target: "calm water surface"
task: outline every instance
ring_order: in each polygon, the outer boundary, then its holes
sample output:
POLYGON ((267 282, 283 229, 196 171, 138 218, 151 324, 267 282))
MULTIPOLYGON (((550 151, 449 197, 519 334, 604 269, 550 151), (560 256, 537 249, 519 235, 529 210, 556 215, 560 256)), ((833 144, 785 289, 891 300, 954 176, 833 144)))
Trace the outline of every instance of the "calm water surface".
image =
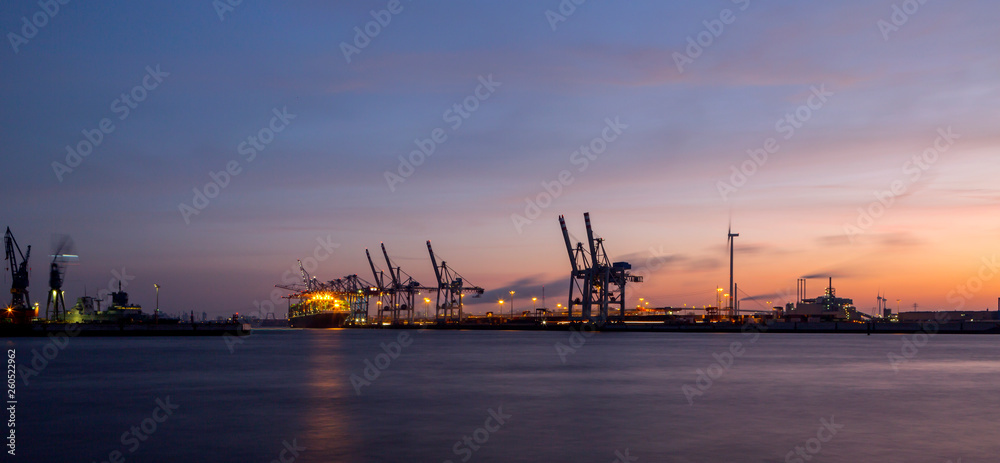
MULTIPOLYGON (((126 462, 228 461, 259 462, 294 458, 288 447, 298 447, 296 462, 481 462, 548 461, 615 462, 626 454, 637 462, 949 462, 996 462, 1000 456, 1000 336, 935 336, 894 371, 887 353, 903 354, 905 335, 764 334, 756 340, 744 334, 607 333, 573 339, 565 332, 471 332, 332 330, 260 330, 229 349, 223 338, 75 338, 26 385, 18 380, 17 456, 3 461, 48 462, 104 462, 117 450, 126 462), (412 340, 368 386, 363 384, 367 359, 385 366, 382 343, 390 348, 402 332, 412 340), (732 342, 740 342, 743 349, 725 370, 732 342), (168 416, 156 410, 159 401, 179 407, 168 416), (797 460, 796 446, 811 460, 797 460), (134 426, 145 440, 129 435, 134 426)), ((24 367, 48 341, 39 339, 4 339, 24 367)))

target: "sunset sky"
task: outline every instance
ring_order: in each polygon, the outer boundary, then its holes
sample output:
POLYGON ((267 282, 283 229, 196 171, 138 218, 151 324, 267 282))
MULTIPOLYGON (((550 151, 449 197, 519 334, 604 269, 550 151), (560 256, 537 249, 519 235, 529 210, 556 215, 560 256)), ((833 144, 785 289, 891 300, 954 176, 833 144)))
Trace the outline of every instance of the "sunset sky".
POLYGON ((5 2, 0 27, 7 40, 0 54, 1 225, 10 227, 22 247, 32 244, 32 300, 44 304, 51 236, 71 234, 80 262, 67 270, 67 301, 103 288, 124 269, 132 300, 152 309, 155 283, 161 285, 161 310, 219 315, 252 311, 301 259, 316 258, 315 275, 324 280, 355 273, 371 281, 364 250, 385 243, 394 260, 424 285, 434 284, 424 241, 431 239, 437 254, 487 294, 473 312, 489 310, 513 288, 519 310, 545 286, 547 304, 565 303, 569 266, 557 219, 563 213, 576 240, 585 238, 583 213, 588 211, 613 260, 629 260, 646 281, 629 289, 630 305, 641 296, 656 306, 714 304, 716 287, 728 285, 727 228, 731 219, 736 238, 736 278, 742 297, 759 296, 761 305, 794 300, 796 279, 808 275, 810 296, 820 295, 830 274, 839 294, 871 313, 879 290, 904 309, 996 308, 1000 289, 1000 190, 995 186, 1000 156, 1000 3, 989 1, 808 1, 715 0, 706 2, 606 1, 524 1, 351 2, 245 0, 237 6, 203 1, 67 3, 52 16, 35 2, 5 2), (436 146, 412 170, 399 164, 428 139, 436 146), (96 143, 89 156, 69 160, 67 150, 96 143))

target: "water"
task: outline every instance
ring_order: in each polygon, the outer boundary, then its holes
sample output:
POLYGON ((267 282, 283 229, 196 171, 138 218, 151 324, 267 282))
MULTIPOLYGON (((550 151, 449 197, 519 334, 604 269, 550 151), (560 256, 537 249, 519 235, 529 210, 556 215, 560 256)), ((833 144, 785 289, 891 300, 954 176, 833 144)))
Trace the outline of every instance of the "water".
MULTIPOLYGON (((640 462, 958 462, 996 461, 1000 448, 997 414, 1000 409, 998 341, 994 336, 935 336, 894 372, 887 353, 902 354, 904 340, 913 336, 883 335, 764 334, 757 341, 745 334, 607 333, 573 339, 565 332, 468 332, 333 330, 309 331, 258 331, 229 350, 224 338, 75 338, 27 384, 17 384, 17 462, 103 462, 121 452, 123 461, 150 462, 203 461, 284 462, 461 462, 567 461, 608 462, 630 459, 640 462), (365 360, 385 362, 376 356, 404 333, 412 340, 369 385, 352 386, 351 374, 364 378, 365 360), (715 380, 699 389, 697 370, 707 371, 735 342, 743 343, 728 369, 711 367, 715 380), (178 407, 168 416, 157 410, 157 400, 178 407), (702 394, 688 400, 681 388, 686 384, 702 394), (569 347, 584 344, 560 358, 556 345, 569 347), (788 454, 799 446, 810 461, 788 454), (819 430, 832 418, 835 434, 819 430), (145 440, 127 434, 134 425, 145 440), (500 426, 490 410, 504 418, 500 426)), ((40 339, 4 340, 24 367, 48 341, 40 339)))

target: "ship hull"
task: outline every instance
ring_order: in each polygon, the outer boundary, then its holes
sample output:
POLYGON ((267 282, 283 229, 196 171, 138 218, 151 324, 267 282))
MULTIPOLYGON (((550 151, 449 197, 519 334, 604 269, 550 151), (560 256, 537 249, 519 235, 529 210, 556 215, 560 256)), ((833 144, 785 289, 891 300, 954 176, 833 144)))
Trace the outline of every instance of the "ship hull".
POLYGON ((345 326, 349 314, 345 312, 326 312, 297 316, 293 316, 289 318, 289 326, 292 328, 337 328, 345 326))

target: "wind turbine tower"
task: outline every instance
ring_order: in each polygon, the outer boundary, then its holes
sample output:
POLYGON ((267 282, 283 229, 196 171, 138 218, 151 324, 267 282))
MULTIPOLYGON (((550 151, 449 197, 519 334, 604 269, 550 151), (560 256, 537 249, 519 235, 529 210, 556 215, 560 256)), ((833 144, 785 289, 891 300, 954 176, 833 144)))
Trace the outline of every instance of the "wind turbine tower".
POLYGON ((734 305, 733 302, 736 298, 734 282, 734 238, 740 235, 737 233, 732 233, 731 224, 730 222, 727 241, 730 248, 730 272, 729 291, 730 297, 728 303, 728 310, 731 317, 735 315, 734 305))

